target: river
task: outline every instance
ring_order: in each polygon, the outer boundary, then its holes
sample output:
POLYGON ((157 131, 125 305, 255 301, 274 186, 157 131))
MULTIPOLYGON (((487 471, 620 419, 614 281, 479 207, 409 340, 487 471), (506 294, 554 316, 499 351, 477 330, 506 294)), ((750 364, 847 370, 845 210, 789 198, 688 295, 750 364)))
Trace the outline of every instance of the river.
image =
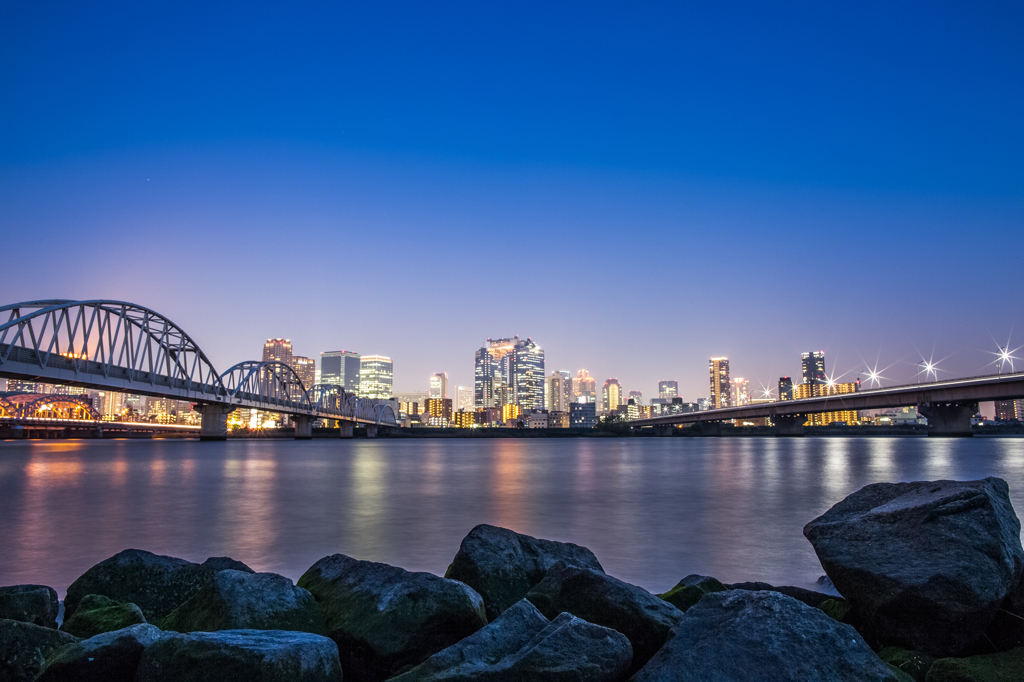
POLYGON ((38 583, 53 586, 62 596, 71 582, 92 565, 130 546, 202 562, 207 556, 230 556, 255 568, 297 578, 317 559, 335 552, 442 575, 466 533, 477 523, 491 523, 535 536, 578 543, 593 549, 608 573, 656 592, 665 591, 690 572, 712 575, 726 582, 753 580, 810 587, 822 571, 801 527, 850 493, 871 482, 1001 477, 1008 481, 1016 512, 1024 511, 1024 439, 832 438, 657 438, 350 440, 235 440, 217 443, 177 440, 0 441, 0 585, 38 583))

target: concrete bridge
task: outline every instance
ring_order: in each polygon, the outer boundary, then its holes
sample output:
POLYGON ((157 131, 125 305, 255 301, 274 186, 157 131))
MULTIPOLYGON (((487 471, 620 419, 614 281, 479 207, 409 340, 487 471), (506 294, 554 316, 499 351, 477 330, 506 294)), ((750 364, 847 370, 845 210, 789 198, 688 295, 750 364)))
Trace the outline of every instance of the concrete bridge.
POLYGON ((797 400, 787 400, 694 412, 678 413, 630 421, 632 428, 653 427, 658 435, 672 435, 672 430, 684 425, 695 425, 703 435, 720 435, 721 422, 737 419, 770 418, 775 427, 776 436, 802 436, 807 415, 826 412, 851 411, 914 406, 929 421, 929 436, 972 436, 971 417, 978 412, 978 402, 1018 399, 1024 398, 1024 372, 1016 372, 873 389, 797 400))
POLYGON ((396 415, 386 402, 358 397, 335 385, 304 386, 293 368, 278 361, 243 361, 219 374, 199 347, 180 327, 153 310, 128 302, 104 300, 45 300, 0 306, 0 337, 0 377, 190 401, 202 416, 201 440, 224 440, 227 436, 227 416, 237 408, 256 409, 289 415, 294 423, 296 438, 311 438, 312 422, 321 418, 339 422, 339 436, 351 438, 355 424, 366 425, 368 436, 375 436, 379 427, 397 427, 396 415))

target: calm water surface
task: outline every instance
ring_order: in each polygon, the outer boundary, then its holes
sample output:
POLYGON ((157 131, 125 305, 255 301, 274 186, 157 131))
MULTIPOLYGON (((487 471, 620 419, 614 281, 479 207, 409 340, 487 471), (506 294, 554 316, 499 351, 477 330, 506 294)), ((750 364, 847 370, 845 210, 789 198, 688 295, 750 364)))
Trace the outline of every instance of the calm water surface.
POLYGON ((803 525, 852 492, 871 482, 999 476, 1009 481, 1014 508, 1024 511, 1024 439, 895 439, 645 438, 631 439, 232 441, 218 444, 189 441, 74 441, 0 442, 0 585, 32 582, 51 585, 61 592, 89 566, 129 546, 200 561, 209 556, 229 555, 261 571, 275 571, 296 580, 315 560, 336 552, 442 575, 464 536, 477 523, 490 523, 541 537, 574 542, 591 548, 609 573, 653 591, 664 591, 688 573, 711 574, 726 582, 760 580, 778 584, 810 585, 823 572, 802 532, 803 525))

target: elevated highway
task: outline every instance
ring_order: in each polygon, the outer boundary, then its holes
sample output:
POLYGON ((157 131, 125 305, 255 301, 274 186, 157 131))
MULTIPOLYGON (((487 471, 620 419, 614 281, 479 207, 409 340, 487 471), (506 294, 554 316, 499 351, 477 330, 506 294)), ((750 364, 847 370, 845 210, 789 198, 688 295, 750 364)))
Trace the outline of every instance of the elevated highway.
POLYGON ((716 435, 722 422, 739 419, 770 418, 779 436, 802 436, 806 415, 828 412, 868 410, 913 406, 929 420, 929 434, 940 436, 971 436, 971 418, 977 411, 979 402, 1017 399, 1024 398, 1024 372, 1017 372, 861 390, 853 393, 828 395, 798 400, 786 400, 701 411, 676 413, 630 421, 633 428, 653 427, 660 434, 671 435, 672 429, 685 425, 696 425, 705 435, 716 435))

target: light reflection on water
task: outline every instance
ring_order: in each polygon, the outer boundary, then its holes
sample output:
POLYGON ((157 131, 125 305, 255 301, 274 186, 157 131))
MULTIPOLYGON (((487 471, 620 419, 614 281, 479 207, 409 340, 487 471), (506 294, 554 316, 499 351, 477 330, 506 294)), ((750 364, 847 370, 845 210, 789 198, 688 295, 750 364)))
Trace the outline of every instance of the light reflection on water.
POLYGON ((808 586, 822 572, 801 527, 851 492, 870 482, 999 476, 1009 481, 1014 507, 1024 510, 1024 439, 852 439, 677 438, 671 439, 390 440, 244 441, 201 443, 190 441, 65 441, 0 443, 0 585, 32 582, 52 585, 61 592, 89 566, 125 548, 135 547, 198 561, 222 554, 295 579, 318 558, 336 552, 442 574, 466 533, 477 523, 492 523, 541 537, 577 542, 593 549, 609 573, 656 591, 664 591, 687 573, 709 573, 727 582, 753 580, 808 586))

